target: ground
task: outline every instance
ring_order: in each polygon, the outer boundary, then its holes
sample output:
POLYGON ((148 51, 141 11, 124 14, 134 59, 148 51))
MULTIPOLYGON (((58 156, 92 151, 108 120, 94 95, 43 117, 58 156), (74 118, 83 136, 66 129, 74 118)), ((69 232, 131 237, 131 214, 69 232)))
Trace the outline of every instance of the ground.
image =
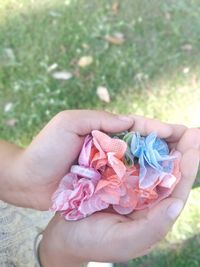
MULTIPOLYGON (((200 0, 159 1, 155 0, 126 0, 122 1, 94 0, 42 0, 3 0, 0 5, 0 137, 17 143, 25 147, 34 136, 51 117, 61 110, 66 109, 85 108, 102 109, 118 113, 135 113, 175 123, 183 123, 190 127, 200 126, 199 58, 200 54, 199 42, 200 30, 200 0), (96 94, 99 86, 105 87, 110 99, 105 102, 96 94), (55 72, 64 73, 65 79, 55 79, 55 72), (79 59, 86 56, 86 61, 81 68, 79 59)), ((189 267, 200 266, 200 209, 199 204, 200 192, 198 179, 190 195, 190 199, 183 213, 171 232, 152 254, 134 261, 130 266, 147 266, 162 267, 170 266, 189 267)))

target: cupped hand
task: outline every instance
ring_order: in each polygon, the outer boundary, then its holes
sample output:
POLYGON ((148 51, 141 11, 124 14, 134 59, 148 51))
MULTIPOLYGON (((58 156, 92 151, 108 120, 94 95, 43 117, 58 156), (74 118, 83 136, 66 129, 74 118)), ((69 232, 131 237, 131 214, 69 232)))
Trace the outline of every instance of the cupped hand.
POLYGON ((196 129, 188 129, 181 125, 171 125, 159 122, 158 121, 137 116, 132 116, 134 123, 132 129, 134 131, 138 131, 143 135, 147 135, 152 131, 157 132, 158 136, 166 139, 169 144, 171 149, 175 149, 181 152, 182 156, 180 166, 182 176, 172 195, 168 198, 162 201, 152 208, 141 211, 138 211, 126 216, 122 216, 111 212, 109 210, 98 212, 82 220, 76 221, 65 221, 58 212, 51 221, 44 233, 44 236, 40 248, 40 255, 43 266, 72 266, 80 266, 84 262, 92 261, 109 262, 122 262, 148 253, 156 243, 164 237, 171 227, 180 213, 185 203, 196 175, 198 168, 200 153, 200 131, 196 129))
POLYGON ((34 139, 30 145, 23 151, 18 165, 20 170, 17 175, 21 177, 23 188, 23 194, 20 196, 19 203, 14 203, 21 206, 30 207, 41 210, 48 210, 51 206, 51 198, 53 193, 56 189, 62 177, 68 173, 73 162, 77 159, 82 147, 85 135, 89 134, 92 130, 96 129, 111 133, 123 131, 129 129, 133 124, 133 119, 128 117, 118 116, 107 112, 83 110, 62 111, 54 117, 34 139))

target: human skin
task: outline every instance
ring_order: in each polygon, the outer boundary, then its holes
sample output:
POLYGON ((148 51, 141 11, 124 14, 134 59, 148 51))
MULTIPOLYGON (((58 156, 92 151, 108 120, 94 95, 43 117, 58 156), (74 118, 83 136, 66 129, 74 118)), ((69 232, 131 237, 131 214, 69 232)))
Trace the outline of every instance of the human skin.
MULTIPOLYGON (((181 152, 182 156, 180 166, 182 175, 181 180, 170 197, 162 201, 153 208, 135 212, 126 216, 115 214, 109 210, 98 212, 82 220, 74 222, 66 221, 57 213, 51 221, 45 231, 39 250, 40 258, 43 267, 65 266, 78 267, 89 261, 112 262, 121 262, 144 255, 150 252, 155 245, 166 235, 179 215, 185 203, 197 173, 198 169, 200 153, 200 132, 196 129, 188 129, 181 125, 170 125, 147 119, 135 115, 132 130, 139 131, 142 135, 146 135, 153 131, 157 132, 159 137, 166 139, 171 149, 175 149, 181 152)), ((107 132, 107 129, 99 128, 107 132)))
POLYGON ((4 141, 0 141, 0 199, 7 202, 18 206, 31 208, 39 210, 48 210, 51 205, 51 198, 52 194, 56 189, 61 179, 68 171, 73 162, 75 161, 79 153, 84 140, 84 136, 91 130, 90 123, 97 129, 104 129, 110 132, 122 131, 131 127, 133 123, 132 119, 104 112, 82 110, 80 111, 74 110, 61 112, 54 117, 33 140, 27 148, 23 149, 15 145, 4 141))
POLYGON ((122 216, 109 211, 96 213, 83 220, 75 222, 66 222, 59 214, 55 215, 45 231, 40 247, 40 256, 43 267, 63 266, 78 267, 89 261, 103 261, 120 262, 146 254, 159 240, 163 238, 172 225, 179 214, 187 198, 198 168, 199 158, 200 135, 198 129, 189 129, 181 125, 171 125, 157 121, 137 116, 128 117, 121 117, 105 112, 83 110, 79 111, 64 111, 55 116, 33 140, 27 148, 23 149, 2 141, 0 145, 0 198, 5 201, 20 206, 43 210, 47 210, 51 205, 51 197, 62 177, 69 171, 70 167, 77 158, 82 146, 84 137, 94 129, 114 133, 129 129, 140 132, 141 134, 146 135, 153 131, 157 132, 158 136, 167 140, 171 149, 175 148, 182 153, 181 167, 182 177, 181 181, 177 186, 171 197, 164 200, 152 209, 133 213, 127 216, 122 216))

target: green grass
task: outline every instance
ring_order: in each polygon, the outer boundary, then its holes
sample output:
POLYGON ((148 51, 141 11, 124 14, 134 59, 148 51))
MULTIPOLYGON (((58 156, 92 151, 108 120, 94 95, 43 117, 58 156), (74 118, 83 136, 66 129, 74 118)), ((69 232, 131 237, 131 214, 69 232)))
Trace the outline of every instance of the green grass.
POLYGON ((38 129, 55 114, 62 109, 80 108, 99 108, 117 112, 142 114, 170 121, 184 122, 191 125, 200 124, 198 116, 200 95, 197 89, 200 83, 199 78, 198 58, 200 54, 199 47, 200 26, 198 1, 179 1, 175 2, 171 1, 134 1, 126 0, 121 3, 119 13, 114 16, 111 10, 111 1, 73 1, 68 5, 63 1, 25 1, 4 0, 0 5, 0 99, 0 107, 2 111, 0 132, 2 137, 15 140, 20 143, 27 143, 38 129), (48 66, 56 62, 61 70, 67 70, 80 75, 65 82, 55 81, 47 71, 48 66), (106 34, 112 34, 116 32, 124 33, 126 40, 122 46, 109 45, 103 38, 106 34), (112 102, 106 105, 99 100, 96 95, 96 88, 100 85, 107 86, 111 96, 112 102), (92 55, 95 63, 84 69, 79 69, 75 63, 82 55, 92 55), (5 127, 4 122, 11 118, 16 118, 18 122, 15 127, 5 127), (6 102, 13 102, 13 109, 9 113, 2 112, 6 102), (15 56, 14 62, 7 57, 4 50, 8 48, 12 49, 15 56), (183 45, 192 45, 192 51, 183 51, 183 45), (189 68, 189 73, 183 74, 184 68, 189 68))
MULTIPOLYGON (((118 14, 112 14, 112 4, 117 1, 103 0, 70 0, 34 0, 2 0, 0 5, 0 137, 17 143, 26 146, 33 137, 52 116, 63 109, 89 108, 102 109, 120 113, 135 113, 171 122, 183 123, 189 126, 200 126, 200 90, 200 71, 199 64, 200 50, 199 46, 200 38, 200 0, 168 0, 164 1, 152 0, 121 0, 118 14), (47 70, 54 63, 58 63, 58 70, 67 70, 74 74, 73 78, 67 81, 54 80, 47 70), (111 35, 119 31, 125 35, 125 42, 120 45, 113 45, 104 40, 105 35, 111 35), (107 104, 100 101, 96 94, 96 88, 101 85, 107 87, 111 97, 111 102, 107 104), (94 60, 92 64, 81 70, 76 63, 80 56, 91 55, 94 60), (13 126, 7 126, 9 119, 16 119, 17 123, 13 126), (11 111, 5 112, 6 103, 12 103, 11 111)), ((190 201, 179 221, 164 243, 153 253, 146 257, 135 260, 133 266, 186 266, 191 267, 200 265, 199 243, 200 227, 200 211, 198 203, 200 198, 199 181, 197 181, 191 195, 190 201)))

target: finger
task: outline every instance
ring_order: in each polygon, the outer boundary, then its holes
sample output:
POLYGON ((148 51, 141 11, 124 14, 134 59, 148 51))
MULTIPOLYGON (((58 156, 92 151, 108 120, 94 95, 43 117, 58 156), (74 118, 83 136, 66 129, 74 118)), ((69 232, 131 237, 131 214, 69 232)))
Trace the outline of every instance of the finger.
POLYGON ((145 136, 151 133, 152 132, 156 132, 159 137, 162 138, 167 138, 172 135, 172 133, 173 129, 172 129, 171 125, 159 121, 154 119, 146 118, 142 116, 134 115, 132 117, 134 121, 133 127, 129 130, 139 132, 140 134, 145 136))
POLYGON ((178 141, 177 147, 176 149, 180 151, 182 153, 182 157, 180 163, 181 179, 172 194, 173 197, 183 198, 181 199, 184 201, 186 200, 191 189, 197 174, 198 170, 199 163, 200 157, 200 131, 199 129, 191 128, 186 131, 179 142, 178 141))
POLYGON ((54 119, 61 120, 62 124, 66 124, 67 130, 75 133, 79 135, 84 135, 88 134, 93 130, 101 130, 106 132, 115 133, 127 130, 133 125, 133 120, 131 117, 121 116, 116 115, 111 113, 102 111, 86 110, 73 110, 69 111, 64 111, 58 114, 54 119))
MULTIPOLYGON (((123 249, 123 254, 124 260, 131 259, 136 255, 140 255, 145 251, 150 249, 151 247, 164 238, 167 233, 172 226, 176 219, 179 215, 183 207, 183 201, 175 198, 169 198, 164 200, 159 203, 149 211, 147 218, 145 219, 131 221, 121 224, 119 231, 120 235, 119 236, 121 242, 118 242, 120 245, 119 251, 123 249)), ((116 239, 116 245, 117 241, 116 239)))
POLYGON ((172 134, 168 137, 166 139, 167 142, 174 143, 178 142, 179 140, 185 132, 187 129, 187 127, 183 125, 175 124, 168 124, 171 126, 172 130, 172 134))
POLYGON ((178 198, 183 200, 185 202, 188 196, 193 184, 197 174, 198 170, 199 162, 200 158, 199 155, 199 151, 195 149, 188 149, 183 155, 180 164, 181 178, 175 189, 172 194, 172 197, 178 198))
POLYGON ((187 150, 191 148, 193 148, 199 150, 200 150, 200 129, 195 128, 191 128, 186 131, 185 132, 180 141, 181 142, 178 142, 176 149, 182 153, 182 154, 187 150))
POLYGON ((152 132, 156 132, 159 137, 161 138, 165 138, 167 142, 173 142, 173 143, 177 142, 184 133, 186 131, 187 127, 183 125, 175 124, 170 124, 162 122, 159 121, 154 119, 146 118, 142 116, 141 116, 136 115, 132 116, 134 120, 134 124, 132 128, 130 129, 133 131, 137 131, 141 133, 141 134, 145 136, 151 133, 152 132))

